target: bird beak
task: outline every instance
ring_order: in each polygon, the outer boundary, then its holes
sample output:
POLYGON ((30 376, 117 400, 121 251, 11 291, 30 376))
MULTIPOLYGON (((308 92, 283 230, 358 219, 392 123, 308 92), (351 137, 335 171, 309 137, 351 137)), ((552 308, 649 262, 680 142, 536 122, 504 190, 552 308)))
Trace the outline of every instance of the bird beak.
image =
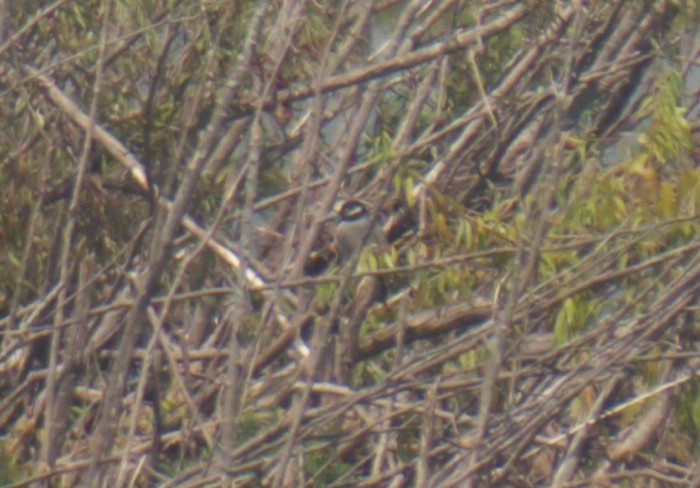
POLYGON ((325 223, 334 221, 338 221, 340 220, 340 216, 337 212, 333 210, 327 214, 321 219, 321 223, 325 223))

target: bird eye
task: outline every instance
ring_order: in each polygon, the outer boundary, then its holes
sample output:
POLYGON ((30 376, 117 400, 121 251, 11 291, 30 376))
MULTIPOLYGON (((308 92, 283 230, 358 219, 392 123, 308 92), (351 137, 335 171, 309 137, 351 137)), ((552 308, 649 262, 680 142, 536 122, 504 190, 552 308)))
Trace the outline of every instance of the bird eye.
POLYGON ((355 220, 360 218, 366 214, 367 212, 365 208, 361 203, 355 201, 351 201, 345 203, 341 209, 341 218, 348 220, 355 220))

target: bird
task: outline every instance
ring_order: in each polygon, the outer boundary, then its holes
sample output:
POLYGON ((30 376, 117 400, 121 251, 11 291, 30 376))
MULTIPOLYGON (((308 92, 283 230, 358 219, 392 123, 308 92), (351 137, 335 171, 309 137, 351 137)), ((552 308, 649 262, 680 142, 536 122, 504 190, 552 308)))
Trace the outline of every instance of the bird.
MULTIPOLYGON (((343 384, 350 384, 353 368, 357 360, 360 328, 373 304, 385 294, 385 288, 383 278, 375 276, 364 276, 353 281, 351 297, 344 308, 338 330, 338 343, 341 347, 336 351, 334 368, 337 380, 343 384)), ((337 253, 337 263, 342 267, 346 267, 362 250, 365 245, 374 244, 386 248, 388 241, 384 230, 376 218, 372 219, 368 206, 360 200, 352 199, 342 202, 337 208, 336 213, 339 220, 335 228, 335 245, 337 253)))
POLYGON ((361 251, 364 245, 369 244, 377 244, 380 246, 386 245, 387 240, 381 225, 374 225, 372 229, 369 228, 372 223, 369 210, 363 202, 355 199, 351 199, 343 202, 337 211, 338 216, 340 220, 335 229, 335 238, 338 256, 338 260, 341 265, 350 261, 355 255, 361 251))

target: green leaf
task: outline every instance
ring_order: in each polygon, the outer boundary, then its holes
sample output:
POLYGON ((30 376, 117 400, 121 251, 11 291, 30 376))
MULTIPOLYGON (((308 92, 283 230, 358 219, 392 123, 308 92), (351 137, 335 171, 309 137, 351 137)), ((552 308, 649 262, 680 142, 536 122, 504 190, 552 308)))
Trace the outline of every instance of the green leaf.
POLYGON ((569 328, 566 323, 566 319, 564 309, 560 308, 559 312, 557 314, 555 321, 553 333, 554 337, 554 344, 558 346, 566 343, 569 339, 569 333, 568 335, 569 328))
POLYGON ((414 207, 415 201, 413 190, 414 187, 413 180, 409 175, 404 180, 404 193, 407 204, 410 207, 414 207))
POLYGON ((692 420, 694 425, 696 429, 700 430, 700 395, 696 395, 693 400, 691 410, 692 420))
POLYGON ((564 300, 563 307, 567 325, 571 326, 571 325, 575 324, 576 318, 576 305, 572 298, 569 297, 564 300))
POLYGON ((661 183, 658 204, 661 216, 665 218, 669 218, 674 215, 674 210, 676 207, 676 195, 674 185, 669 182, 665 181, 661 183))

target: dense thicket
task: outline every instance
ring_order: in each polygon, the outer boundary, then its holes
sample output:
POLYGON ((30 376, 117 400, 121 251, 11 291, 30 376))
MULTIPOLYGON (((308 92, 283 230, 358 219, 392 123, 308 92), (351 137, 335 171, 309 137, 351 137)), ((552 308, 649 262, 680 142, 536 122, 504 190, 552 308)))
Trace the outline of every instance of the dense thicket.
POLYGON ((698 299, 700 295, 700 150, 700 6, 697 1, 379 0, 312 1, 72 0, 1 2, 0 10, 0 484, 48 486, 700 486, 700 468, 695 470, 700 423, 698 299), (388 236, 388 246, 369 245, 349 262, 338 262, 329 215, 346 199, 360 199, 370 208, 370 221, 388 236))

